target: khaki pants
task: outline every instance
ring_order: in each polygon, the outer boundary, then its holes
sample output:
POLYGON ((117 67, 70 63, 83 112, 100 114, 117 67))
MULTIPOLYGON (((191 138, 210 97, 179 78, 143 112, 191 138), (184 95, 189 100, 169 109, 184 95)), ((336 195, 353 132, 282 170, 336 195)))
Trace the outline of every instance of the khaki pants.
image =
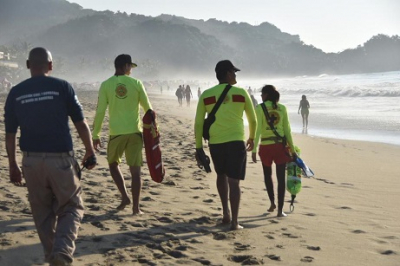
POLYGON ((72 262, 75 249, 75 241, 77 237, 79 228, 84 212, 84 208, 81 196, 82 191, 75 167, 77 163, 73 156, 67 153, 30 153, 24 152, 23 161, 23 171, 29 194, 28 198, 31 206, 33 218, 37 229, 38 234, 44 249, 46 260, 57 254, 72 262))

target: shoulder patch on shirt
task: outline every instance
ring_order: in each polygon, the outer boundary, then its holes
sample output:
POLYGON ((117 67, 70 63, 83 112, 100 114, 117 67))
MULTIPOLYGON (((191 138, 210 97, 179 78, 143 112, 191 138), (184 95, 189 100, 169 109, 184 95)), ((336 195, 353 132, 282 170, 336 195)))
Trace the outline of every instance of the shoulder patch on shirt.
POLYGON ((205 105, 215 104, 216 102, 216 97, 214 96, 210 97, 208 97, 203 99, 205 105))
POLYGON ((232 95, 232 101, 235 102, 245 102, 245 97, 242 95, 232 95))

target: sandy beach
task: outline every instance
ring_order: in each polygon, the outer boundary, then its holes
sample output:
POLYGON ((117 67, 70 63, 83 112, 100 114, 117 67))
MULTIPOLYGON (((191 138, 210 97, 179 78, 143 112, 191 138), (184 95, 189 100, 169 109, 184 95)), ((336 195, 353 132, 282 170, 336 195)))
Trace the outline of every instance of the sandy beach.
MULTIPOLYGON (((91 171, 84 170, 82 178, 86 211, 77 241, 74 265, 285 265, 400 265, 400 213, 398 204, 400 192, 400 176, 397 167, 400 156, 400 146, 373 143, 320 138, 304 135, 294 135, 294 143, 301 148, 301 156, 315 172, 315 178, 302 178, 303 189, 296 197, 294 213, 289 211, 290 194, 286 192, 285 212, 289 215, 285 218, 277 218, 275 213, 266 213, 270 203, 264 185, 261 163, 253 164, 249 153, 246 179, 241 183, 242 193, 239 222, 244 226, 243 230, 229 231, 229 225, 220 225, 221 215, 221 206, 215 183, 216 177, 215 172, 208 174, 197 167, 194 157, 194 144, 193 121, 196 105, 179 107, 176 99, 158 94, 150 94, 150 100, 158 115, 166 177, 160 185, 152 181, 146 164, 142 167, 143 187, 141 198, 141 207, 145 214, 140 216, 132 216, 130 207, 120 212, 114 211, 120 201, 120 195, 109 173, 105 149, 99 154, 97 167, 91 171)), ((9 182, 7 157, 4 141, 5 137, 3 115, 5 111, 1 107, 0 148, 0 265, 45 265, 43 251, 31 217, 26 187, 16 187, 9 182)), ((93 91, 77 92, 87 119, 92 125, 98 93, 93 91)), ((84 151, 83 146, 77 136, 76 130, 72 127, 75 149, 78 159, 82 158, 84 151)), ((129 168, 123 164, 122 170, 126 178, 126 184, 130 188, 129 168)), ((3 108, 6 95, 1 94, 0 103, 3 108)), ((107 124, 105 123, 102 136, 107 137, 107 124)))

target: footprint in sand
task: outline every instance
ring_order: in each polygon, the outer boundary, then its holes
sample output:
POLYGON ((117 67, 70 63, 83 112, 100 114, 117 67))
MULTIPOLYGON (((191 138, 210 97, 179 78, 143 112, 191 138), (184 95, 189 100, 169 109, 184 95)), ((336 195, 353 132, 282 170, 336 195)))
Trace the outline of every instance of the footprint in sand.
POLYGON ((307 249, 315 251, 318 251, 322 249, 318 246, 307 246, 307 249))
POLYGON ((5 206, 0 206, 0 209, 4 211, 7 211, 11 209, 5 206))
POLYGON ((189 257, 180 251, 178 250, 173 250, 168 252, 167 253, 167 254, 173 257, 178 259, 180 258, 189 257))
POLYGON ((204 243, 204 242, 197 239, 192 239, 187 242, 194 244, 199 244, 204 243))
POLYGON ((304 214, 304 215, 312 217, 316 216, 316 214, 312 213, 306 213, 308 214, 304 214))
POLYGON ((99 211, 100 209, 100 207, 95 205, 88 205, 87 208, 88 208, 92 211, 99 211))
POLYGON ((195 190, 202 190, 206 188, 204 187, 198 186, 196 187, 190 187, 190 189, 195 190))
POLYGON ((212 199, 206 199, 202 201, 206 203, 211 203, 215 201, 212 199))
POLYGON ((272 260, 279 261, 281 261, 281 257, 273 254, 269 255, 267 255, 265 256, 272 260))
POLYGON ((357 229, 358 230, 353 230, 352 233, 358 234, 367 233, 365 231, 357 229))
POLYGON ((325 179, 321 178, 315 178, 316 180, 321 181, 328 184, 335 184, 335 183, 325 179))
POLYGON ((306 256, 302 258, 301 261, 304 262, 313 262, 314 258, 310 256, 306 256))
POLYGON ((21 213, 27 214, 31 215, 32 213, 30 208, 23 208, 25 209, 21 210, 21 213))
POLYGON ((282 233, 283 236, 287 236, 289 238, 299 238, 299 237, 290 233, 282 233))
POLYGON ((13 244, 11 240, 3 238, 4 239, 0 239, 0 246, 12 246, 13 244))
POLYGON ((250 247, 252 246, 248 244, 243 244, 236 242, 235 244, 234 242, 235 248, 235 250, 241 251, 248 250, 252 249, 254 247, 250 247))
POLYGON ((176 182, 172 181, 173 180, 169 180, 163 183, 166 185, 172 186, 176 186, 177 185, 176 182))
POLYGON ((104 237, 98 236, 96 236, 92 238, 92 241, 95 242, 102 242, 103 238, 104 237))
POLYGON ((351 207, 343 206, 342 207, 338 207, 337 209, 341 209, 346 210, 351 209, 349 210, 353 209, 351 207))
POLYGON ((208 260, 203 257, 199 257, 201 258, 194 258, 191 260, 201 263, 203 265, 211 265, 211 261, 208 260))
POLYGON ((124 224, 120 226, 118 231, 128 231, 129 230, 127 225, 125 224, 124 224))
POLYGON ((154 201, 152 198, 147 196, 147 197, 142 198, 142 201, 154 201))
POLYGON ((354 186, 354 184, 348 183, 340 183, 340 185, 345 186, 354 186))
POLYGON ((102 230, 103 231, 107 231, 111 229, 105 227, 101 222, 95 221, 90 223, 92 224, 92 225, 102 230))
POLYGON ((191 218, 189 222, 191 223, 200 224, 213 224, 214 222, 211 218, 206 216, 202 216, 202 217, 192 219, 191 218))
POLYGON ((267 238, 271 240, 275 239, 276 238, 271 235, 266 235, 266 239, 267 238))
POLYGON ((172 223, 174 222, 171 218, 167 217, 163 216, 165 217, 161 217, 157 218, 158 221, 164 223, 172 223))
POLYGON ((98 200, 94 198, 89 198, 85 200, 87 201, 85 202, 92 203, 98 203, 98 200))
POLYGON ((230 239, 233 237, 228 234, 223 232, 215 232, 217 233, 213 233, 213 238, 216 240, 223 240, 230 239))
POLYGON ((386 237, 382 237, 386 239, 392 239, 390 240, 397 239, 399 238, 395 236, 394 236, 384 236, 386 237))
POLYGON ((392 255, 397 253, 391 250, 387 250, 380 253, 383 255, 392 255))
POLYGON ((263 260, 258 259, 255 257, 251 255, 230 255, 229 257, 228 255, 228 260, 231 261, 239 263, 242 263, 242 265, 258 265, 263 264, 263 260))

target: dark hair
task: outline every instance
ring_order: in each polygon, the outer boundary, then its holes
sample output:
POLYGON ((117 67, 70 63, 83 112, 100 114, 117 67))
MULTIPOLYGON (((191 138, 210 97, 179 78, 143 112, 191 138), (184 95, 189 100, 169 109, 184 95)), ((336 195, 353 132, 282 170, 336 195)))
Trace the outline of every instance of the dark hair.
POLYGON ((306 99, 306 95, 302 95, 302 99, 306 99))
POLYGON ((224 80, 225 79, 228 72, 229 71, 218 71, 220 72, 216 72, 216 77, 218 81, 224 80))
POLYGON ((114 65, 116 69, 124 67, 127 64, 129 64, 136 68, 137 64, 133 63, 130 55, 126 54, 121 54, 117 56, 114 61, 114 65))
POLYGON ((233 65, 233 63, 229 60, 222 60, 217 63, 215 68, 216 76, 219 81, 223 80, 226 78, 226 74, 230 71, 234 71, 236 72, 241 70, 239 69, 233 65))
POLYGON ((266 85, 261 89, 262 94, 267 94, 266 101, 268 100, 272 102, 273 104, 274 109, 277 109, 277 103, 278 103, 280 98, 280 94, 273 85, 266 85))

